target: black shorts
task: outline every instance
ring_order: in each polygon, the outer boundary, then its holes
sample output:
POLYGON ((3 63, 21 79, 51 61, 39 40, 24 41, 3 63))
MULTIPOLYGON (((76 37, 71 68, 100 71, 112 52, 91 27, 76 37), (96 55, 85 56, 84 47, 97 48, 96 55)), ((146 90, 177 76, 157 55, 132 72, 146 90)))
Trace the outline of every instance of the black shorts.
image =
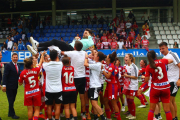
POLYGON ((77 92, 75 91, 70 91, 66 92, 62 92, 63 98, 63 104, 76 103, 77 96, 77 92))
POLYGON ((62 92, 52 93, 46 92, 45 95, 45 104, 48 105, 53 105, 54 100, 55 102, 55 104, 61 104, 63 100, 62 92))
POLYGON ((104 88, 104 84, 101 84, 101 88, 102 89, 99 91, 103 93, 104 89, 102 88, 104 88))
POLYGON ((171 94, 169 95, 175 97, 177 93, 179 88, 176 84, 175 82, 170 82, 170 92, 171 94))
POLYGON ((85 93, 86 81, 85 77, 81 78, 74 78, 74 81, 77 92, 79 92, 79 94, 84 94, 85 93))
POLYGON ((101 87, 97 88, 89 88, 88 92, 88 96, 90 100, 94 100, 98 101, 99 92, 101 91, 101 87))

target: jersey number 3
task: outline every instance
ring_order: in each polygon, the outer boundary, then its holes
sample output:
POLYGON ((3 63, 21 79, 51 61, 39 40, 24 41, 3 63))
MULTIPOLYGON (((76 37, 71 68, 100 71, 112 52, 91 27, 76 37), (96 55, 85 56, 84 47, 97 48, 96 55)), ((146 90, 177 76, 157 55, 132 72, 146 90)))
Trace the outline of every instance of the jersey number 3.
POLYGON ((162 70, 162 68, 161 67, 157 67, 157 69, 155 69, 155 72, 158 72, 159 75, 158 78, 160 81, 164 76, 162 70))
POLYGON ((68 84, 68 83, 72 84, 73 82, 74 77, 73 76, 73 72, 70 73, 68 77, 68 72, 66 72, 64 73, 65 79, 65 83, 68 84))

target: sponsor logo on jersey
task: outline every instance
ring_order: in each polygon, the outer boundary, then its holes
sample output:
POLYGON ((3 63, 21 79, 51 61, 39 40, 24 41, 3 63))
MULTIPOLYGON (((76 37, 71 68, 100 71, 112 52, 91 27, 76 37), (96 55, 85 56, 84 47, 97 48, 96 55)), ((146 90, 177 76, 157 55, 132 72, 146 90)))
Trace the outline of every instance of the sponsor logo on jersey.
POLYGON ((39 88, 36 89, 31 91, 27 91, 26 94, 26 95, 34 93, 39 91, 39 88))
POLYGON ((74 87, 66 87, 63 89, 68 90, 76 89, 75 85, 74 87))
POLYGON ((154 83, 155 86, 164 86, 170 84, 168 82, 165 82, 161 83, 154 83))

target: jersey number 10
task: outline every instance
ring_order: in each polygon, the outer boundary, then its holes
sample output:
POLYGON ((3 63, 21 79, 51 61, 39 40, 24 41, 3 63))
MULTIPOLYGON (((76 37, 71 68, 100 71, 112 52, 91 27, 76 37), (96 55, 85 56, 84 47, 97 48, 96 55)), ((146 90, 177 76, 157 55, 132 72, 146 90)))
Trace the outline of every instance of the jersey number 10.
POLYGON ((63 76, 65 76, 65 83, 68 84, 68 83, 72 84, 74 79, 73 74, 73 72, 70 73, 68 77, 68 72, 65 72, 63 76))

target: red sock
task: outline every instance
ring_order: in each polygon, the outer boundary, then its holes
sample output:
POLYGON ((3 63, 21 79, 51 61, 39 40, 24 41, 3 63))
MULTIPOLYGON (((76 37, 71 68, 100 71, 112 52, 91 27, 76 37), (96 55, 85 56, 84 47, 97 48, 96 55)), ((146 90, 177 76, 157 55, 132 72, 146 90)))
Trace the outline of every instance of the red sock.
POLYGON ((89 104, 86 104, 86 108, 85 109, 86 113, 89 113, 89 104))
POLYGON ((142 105, 146 105, 145 104, 144 100, 143 95, 140 95, 136 98, 140 98, 138 99, 140 100, 142 105))
POLYGON ((110 107, 111 111, 112 114, 114 111, 110 100, 108 103, 110 107))
POLYGON ((33 120, 38 120, 38 118, 39 117, 35 116, 34 115, 33 120))
POLYGON ((44 107, 44 109, 45 119, 49 118, 48 117, 47 112, 47 107, 44 107))
POLYGON ((111 114, 110 109, 105 109, 106 115, 108 119, 111 119, 111 114))
POLYGON ((64 105, 62 104, 60 109, 60 113, 63 113, 64 107, 64 105))
POLYGON ((44 109, 45 103, 44 101, 40 107, 40 110, 44 109))
POLYGON ((143 93, 142 95, 145 103, 146 102, 148 101, 146 99, 143 93))
POLYGON ((120 113, 115 113, 115 115, 117 118, 117 120, 121 120, 121 118, 120 113))
POLYGON ((120 112, 121 110, 121 105, 119 101, 117 103, 119 110, 120 112))
POLYGON ((130 107, 129 98, 127 98, 127 104, 129 113, 130 111, 130 107))
POLYGON ((170 111, 164 113, 166 113, 166 120, 172 120, 172 115, 170 111))
POLYGON ((31 119, 27 119, 29 120, 33 120, 32 117, 31 119))
MULTIPOLYGON (((154 111, 153 110, 149 110, 148 116, 148 120, 153 120, 154 115, 154 111)), ((171 118, 171 120, 172 120, 172 119, 171 118)))
POLYGON ((129 103, 130 111, 131 115, 135 116, 136 111, 135 107, 136 108, 135 106, 134 99, 129 99, 129 103))

